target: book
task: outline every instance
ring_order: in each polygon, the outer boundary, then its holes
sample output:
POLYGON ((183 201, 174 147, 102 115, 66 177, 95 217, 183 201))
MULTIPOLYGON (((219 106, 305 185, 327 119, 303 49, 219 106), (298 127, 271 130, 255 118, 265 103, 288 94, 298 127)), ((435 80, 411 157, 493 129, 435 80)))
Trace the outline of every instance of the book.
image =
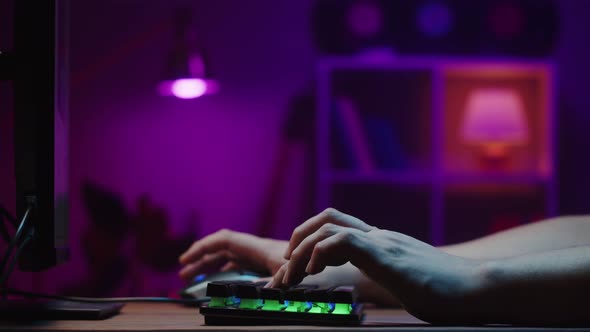
POLYGON ((341 157, 347 167, 358 171, 363 174, 370 174, 376 171, 375 163, 371 154, 365 128, 359 112, 354 103, 350 98, 344 97, 336 97, 334 103, 335 145, 336 150, 341 157))
POLYGON ((390 120, 378 115, 366 113, 364 117, 364 122, 370 145, 370 150, 379 169, 388 170, 398 170, 407 167, 407 161, 402 147, 395 133, 393 125, 390 120))

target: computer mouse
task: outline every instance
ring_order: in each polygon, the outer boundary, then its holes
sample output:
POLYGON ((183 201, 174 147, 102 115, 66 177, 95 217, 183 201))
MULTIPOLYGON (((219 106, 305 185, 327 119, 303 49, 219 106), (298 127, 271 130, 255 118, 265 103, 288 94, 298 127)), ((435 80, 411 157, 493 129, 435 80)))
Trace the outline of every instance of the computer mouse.
POLYGON ((182 298, 193 299, 200 299, 206 297, 207 283, 214 281, 253 281, 266 276, 255 272, 244 270, 231 270, 229 271, 212 273, 210 274, 201 274, 195 277, 192 283, 180 291, 179 294, 182 298))

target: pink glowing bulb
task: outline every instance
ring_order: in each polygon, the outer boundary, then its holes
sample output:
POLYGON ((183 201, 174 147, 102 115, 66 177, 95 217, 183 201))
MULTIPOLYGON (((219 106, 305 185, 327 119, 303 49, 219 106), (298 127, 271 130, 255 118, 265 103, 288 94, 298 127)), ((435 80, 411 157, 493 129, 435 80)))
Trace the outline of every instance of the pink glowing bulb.
POLYGON ((197 98, 203 95, 207 92, 207 84, 204 80, 195 78, 191 78, 189 79, 180 79, 176 80, 172 83, 171 90, 172 93, 175 97, 183 99, 192 99, 197 98))

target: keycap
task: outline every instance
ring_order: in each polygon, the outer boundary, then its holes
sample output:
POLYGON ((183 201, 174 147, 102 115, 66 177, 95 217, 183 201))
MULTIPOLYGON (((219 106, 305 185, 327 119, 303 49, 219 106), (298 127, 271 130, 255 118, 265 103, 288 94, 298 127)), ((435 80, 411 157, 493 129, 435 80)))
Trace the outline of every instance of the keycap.
POLYGON ((330 293, 331 299, 333 303, 349 303, 351 304, 356 302, 358 295, 356 288, 348 286, 340 286, 333 289, 330 293))
POLYGON ((229 282, 219 281, 215 281, 213 282, 209 282, 207 285, 206 296, 211 297, 229 297, 233 295, 232 288, 232 284, 229 282))

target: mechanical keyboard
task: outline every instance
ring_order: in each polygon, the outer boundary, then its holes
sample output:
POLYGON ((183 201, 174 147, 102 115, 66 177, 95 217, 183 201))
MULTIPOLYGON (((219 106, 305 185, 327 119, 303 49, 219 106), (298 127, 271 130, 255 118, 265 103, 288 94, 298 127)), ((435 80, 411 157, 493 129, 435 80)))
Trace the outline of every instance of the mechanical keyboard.
POLYGON ((341 286, 329 288, 319 288, 313 285, 300 284, 287 289, 273 288, 263 288, 264 283, 256 283, 240 281, 216 281, 208 283, 206 295, 212 299, 208 304, 200 308, 200 313, 204 316, 206 325, 315 325, 356 326, 360 324, 363 318, 362 305, 357 303, 357 293, 354 287, 341 286))

